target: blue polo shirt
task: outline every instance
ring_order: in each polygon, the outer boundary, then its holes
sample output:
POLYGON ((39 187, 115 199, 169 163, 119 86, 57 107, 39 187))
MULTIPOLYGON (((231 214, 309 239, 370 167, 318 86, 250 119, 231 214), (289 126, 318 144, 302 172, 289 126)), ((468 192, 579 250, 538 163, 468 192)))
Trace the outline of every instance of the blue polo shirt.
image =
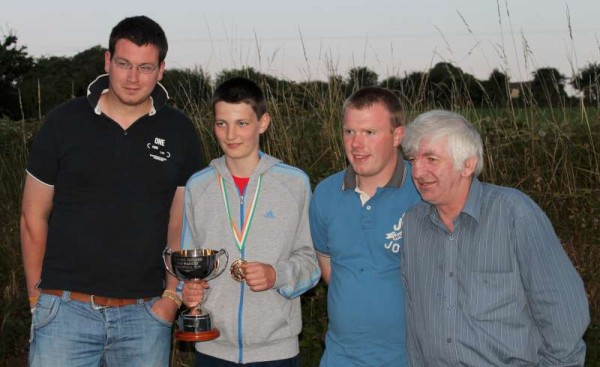
POLYGON ((356 175, 351 166, 344 170, 325 179, 316 188, 311 202, 310 213, 311 231, 315 248, 320 254, 331 257, 331 273, 328 291, 328 305, 329 325, 326 337, 326 350, 320 366, 407 366, 405 334, 404 291, 400 274, 400 249, 402 245, 402 218, 405 212, 420 199, 411 179, 411 168, 409 163, 399 159, 394 175, 385 187, 378 188, 374 196, 363 205, 356 190, 356 175))

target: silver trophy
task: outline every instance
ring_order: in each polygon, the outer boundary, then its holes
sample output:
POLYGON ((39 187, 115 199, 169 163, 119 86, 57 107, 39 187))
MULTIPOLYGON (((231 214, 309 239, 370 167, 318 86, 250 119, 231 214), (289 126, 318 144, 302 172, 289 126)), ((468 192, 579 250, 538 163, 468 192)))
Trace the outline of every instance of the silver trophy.
MULTIPOLYGON (((226 269, 229 259, 228 252, 224 249, 218 251, 209 249, 203 249, 199 248, 176 251, 166 248, 163 252, 163 260, 167 271, 172 275, 182 281, 204 280, 208 281, 217 277, 226 269), (166 257, 170 257, 171 268, 170 268, 166 257), (220 258, 225 254, 225 262, 220 258)), ((185 341, 208 341, 216 338, 221 334, 217 328, 213 328, 210 314, 202 312, 199 306, 185 311, 181 313, 178 319, 178 325, 175 335, 178 340, 185 341)))

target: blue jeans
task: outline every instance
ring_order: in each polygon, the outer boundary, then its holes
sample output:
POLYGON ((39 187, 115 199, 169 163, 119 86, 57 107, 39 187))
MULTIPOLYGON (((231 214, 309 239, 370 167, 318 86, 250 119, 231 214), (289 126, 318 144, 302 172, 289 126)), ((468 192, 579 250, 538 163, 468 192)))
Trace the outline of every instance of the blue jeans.
POLYGON ((53 366, 109 367, 126 366, 168 366, 169 362, 171 342, 171 323, 161 320, 152 312, 151 307, 158 298, 148 301, 138 300, 137 304, 121 307, 94 308, 92 304, 69 300, 70 292, 64 292, 63 297, 41 294, 32 318, 29 358, 29 363, 31 367, 53 366))

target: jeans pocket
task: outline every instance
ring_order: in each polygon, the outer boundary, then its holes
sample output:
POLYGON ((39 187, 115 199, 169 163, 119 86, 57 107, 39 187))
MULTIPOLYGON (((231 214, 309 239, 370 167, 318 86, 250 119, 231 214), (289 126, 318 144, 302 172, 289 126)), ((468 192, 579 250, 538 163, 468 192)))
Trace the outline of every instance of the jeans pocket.
POLYGON ((36 305, 36 307, 32 316, 32 324, 34 329, 39 329, 49 324, 56 316, 59 310, 61 302, 60 298, 52 295, 41 294, 36 305))
POLYGON ((35 333, 35 330, 42 328, 52 322, 56 316, 60 307, 61 300, 58 297, 44 294, 41 294, 38 300, 34 311, 32 315, 32 320, 30 330, 30 336, 29 343, 33 342, 35 333))
POLYGON ((147 312, 148 315, 154 320, 167 327, 171 328, 173 323, 165 320, 160 317, 157 315, 155 313, 152 309, 152 307, 156 301, 157 301, 161 298, 157 298, 145 303, 144 302, 144 307, 147 312))

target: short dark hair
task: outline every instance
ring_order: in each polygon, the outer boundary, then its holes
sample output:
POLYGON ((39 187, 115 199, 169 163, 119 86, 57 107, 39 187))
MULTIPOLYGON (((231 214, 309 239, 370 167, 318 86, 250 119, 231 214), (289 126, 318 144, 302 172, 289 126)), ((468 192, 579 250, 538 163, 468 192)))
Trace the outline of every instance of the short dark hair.
POLYGON ((345 113, 347 109, 351 108, 360 110, 371 107, 380 102, 389 112, 391 116, 391 123, 394 128, 405 125, 405 119, 404 110, 399 98, 391 91, 387 89, 378 87, 364 87, 355 92, 345 100, 343 107, 343 113, 345 113))
POLYGON ((145 16, 136 16, 126 18, 119 22, 112 30, 109 39, 109 52, 113 58, 117 41, 121 39, 126 39, 138 46, 151 45, 156 47, 159 52, 159 63, 162 63, 166 57, 168 47, 168 43, 164 32, 160 25, 153 20, 145 16))
POLYGON ((248 104, 254 111, 259 120, 267 111, 266 101, 263 92, 259 86, 253 81, 243 77, 234 77, 220 84, 215 91, 211 102, 214 113, 215 106, 218 102, 235 103, 233 104, 242 103, 248 104))

